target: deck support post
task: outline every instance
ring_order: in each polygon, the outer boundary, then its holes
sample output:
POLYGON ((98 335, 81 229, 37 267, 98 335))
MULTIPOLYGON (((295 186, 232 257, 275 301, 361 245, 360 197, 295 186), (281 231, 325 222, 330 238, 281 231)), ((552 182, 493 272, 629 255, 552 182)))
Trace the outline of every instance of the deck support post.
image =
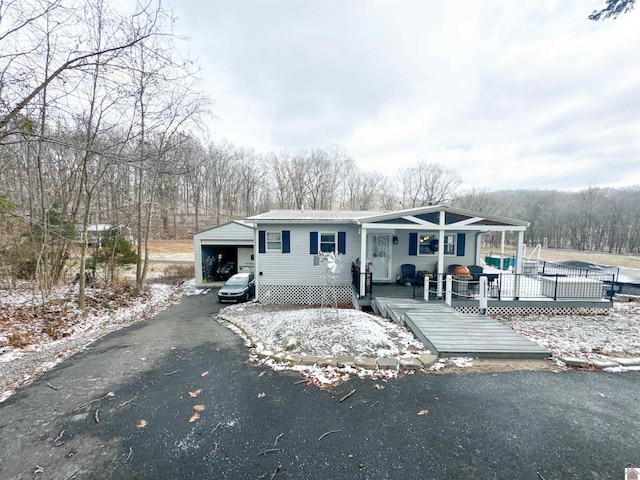
POLYGON ((445 299, 445 303, 450 306, 452 305, 452 275, 447 275, 446 278, 445 299))

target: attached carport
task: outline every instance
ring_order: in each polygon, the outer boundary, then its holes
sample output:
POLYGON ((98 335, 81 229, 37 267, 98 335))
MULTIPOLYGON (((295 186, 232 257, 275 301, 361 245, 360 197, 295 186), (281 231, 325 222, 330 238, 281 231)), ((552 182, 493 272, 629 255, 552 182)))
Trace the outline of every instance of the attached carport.
POLYGON ((233 221, 231 222, 199 231, 194 234, 194 251, 195 281, 196 286, 205 286, 213 280, 207 279, 205 262, 210 255, 216 259, 216 265, 227 264, 233 264, 233 273, 254 271, 254 231, 252 227, 241 221, 233 221))

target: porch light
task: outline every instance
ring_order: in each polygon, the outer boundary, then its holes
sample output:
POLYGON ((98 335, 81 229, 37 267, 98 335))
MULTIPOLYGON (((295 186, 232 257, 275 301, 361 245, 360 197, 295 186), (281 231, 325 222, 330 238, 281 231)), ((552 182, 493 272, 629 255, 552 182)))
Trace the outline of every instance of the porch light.
POLYGON ((393 239, 392 240, 394 245, 397 245, 399 242, 399 240, 397 236, 393 236, 393 239))

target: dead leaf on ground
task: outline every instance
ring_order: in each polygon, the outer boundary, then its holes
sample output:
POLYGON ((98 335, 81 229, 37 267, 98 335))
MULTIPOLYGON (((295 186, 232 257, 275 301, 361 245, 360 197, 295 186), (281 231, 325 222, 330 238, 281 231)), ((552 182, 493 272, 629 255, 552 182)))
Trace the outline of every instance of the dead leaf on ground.
POLYGON ((425 415, 429 412, 427 411, 429 410, 425 409, 420 411, 419 410, 418 415, 425 415))
POLYGON ((201 393, 201 389, 199 389, 197 390, 188 392, 188 393, 191 398, 195 398, 196 397, 201 393))
POLYGON ((597 394, 603 398, 606 398, 607 396, 607 395, 601 392, 596 392, 597 394))
POLYGON ((189 423, 193 423, 194 422, 200 418, 200 416, 196 411, 189 419, 189 423))
POLYGON ((266 396, 266 393, 262 392, 257 394, 257 398, 262 398, 266 396))
POLYGON ((263 376, 265 373, 265 371, 262 371, 258 376, 259 378, 263 376))
POLYGON ((375 384, 374 387, 375 388, 378 390, 381 390, 385 388, 385 386, 379 384, 375 384))
POLYGON ((194 405, 193 408, 194 411, 199 412, 204 411, 206 407, 204 405, 200 405, 200 404, 198 405, 194 405))
POLYGON ((146 427, 148 423, 145 419, 141 419, 137 422, 136 427, 136 428, 140 429, 146 427))
POLYGON ((46 472, 45 471, 44 468, 38 465, 35 466, 38 467, 34 470, 33 474, 37 474, 46 472))
POLYGON ((203 377, 207 376, 209 373, 209 371, 206 371, 200 374, 202 375, 199 376, 203 377))

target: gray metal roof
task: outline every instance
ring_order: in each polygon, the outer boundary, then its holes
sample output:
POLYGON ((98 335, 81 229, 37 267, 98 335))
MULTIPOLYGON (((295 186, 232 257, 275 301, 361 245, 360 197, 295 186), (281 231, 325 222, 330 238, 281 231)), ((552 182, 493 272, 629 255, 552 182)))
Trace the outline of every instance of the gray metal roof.
POLYGON ((245 220, 248 222, 273 221, 286 221, 290 220, 297 221, 312 221, 316 222, 320 221, 337 222, 335 221, 348 222, 355 222, 362 218, 383 214, 385 212, 375 211, 363 211, 335 210, 273 210, 268 212, 250 217, 245 220))

